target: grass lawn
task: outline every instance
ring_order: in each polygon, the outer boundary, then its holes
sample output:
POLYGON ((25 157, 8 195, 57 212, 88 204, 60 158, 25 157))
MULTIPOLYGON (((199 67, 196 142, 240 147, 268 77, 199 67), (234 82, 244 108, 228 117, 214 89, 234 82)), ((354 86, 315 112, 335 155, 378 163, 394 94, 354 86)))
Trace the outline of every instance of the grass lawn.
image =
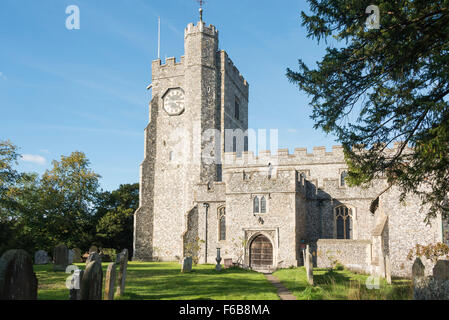
MULTIPOLYGON (((128 262, 125 295, 119 299, 146 300, 279 300, 276 289, 259 273, 233 268, 216 272, 213 265, 196 265, 191 273, 184 274, 180 272, 181 267, 180 263, 154 263, 128 262)), ((38 281, 38 300, 67 300, 69 293, 64 283, 69 275, 63 272, 53 272, 52 265, 34 266, 38 281)), ((104 280, 108 263, 103 263, 103 280, 104 280)), ((85 264, 77 264, 80 268, 84 270, 85 264)))
POLYGON ((366 281, 369 275, 356 274, 346 270, 335 270, 331 272, 327 269, 314 269, 314 286, 308 286, 306 272, 304 267, 298 268, 277 270, 274 274, 281 282, 285 287, 289 289, 298 300, 400 300, 405 300, 412 299, 412 290, 409 280, 399 279, 393 279, 392 285, 388 285, 385 280, 380 279, 380 289, 373 289, 369 290, 366 286, 366 281))

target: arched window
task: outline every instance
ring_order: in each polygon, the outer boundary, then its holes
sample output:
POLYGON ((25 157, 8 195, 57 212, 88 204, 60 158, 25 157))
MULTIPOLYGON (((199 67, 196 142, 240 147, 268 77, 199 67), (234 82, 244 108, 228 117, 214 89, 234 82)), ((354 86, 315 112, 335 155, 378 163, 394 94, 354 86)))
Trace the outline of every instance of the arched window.
POLYGON ((343 171, 341 174, 340 179, 340 185, 342 186, 346 186, 346 178, 348 175, 347 171, 343 171))
POLYGON ((254 197, 253 202, 253 213, 257 213, 261 212, 259 210, 259 199, 256 195, 256 197, 254 197))
POLYGON ((263 196, 260 201, 260 212, 262 213, 266 213, 266 198, 263 196))
POLYGON ((353 230, 352 211, 351 209, 345 206, 340 206, 336 208, 335 209, 335 218, 336 238, 339 239, 352 239, 353 235, 353 230))
POLYGON ((223 207, 219 209, 219 240, 221 241, 226 240, 226 218, 225 207, 223 207))

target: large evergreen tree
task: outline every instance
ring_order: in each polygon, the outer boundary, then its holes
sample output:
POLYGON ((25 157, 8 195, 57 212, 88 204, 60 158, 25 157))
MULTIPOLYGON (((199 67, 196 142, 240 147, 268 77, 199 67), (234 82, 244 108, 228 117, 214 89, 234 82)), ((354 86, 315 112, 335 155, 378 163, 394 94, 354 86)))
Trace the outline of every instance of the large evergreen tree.
POLYGON ((308 36, 320 41, 332 37, 338 41, 338 47, 328 47, 325 55, 314 69, 308 67, 303 61, 299 60, 299 70, 288 69, 287 76, 312 98, 311 103, 316 128, 335 134, 344 147, 345 155, 350 169, 348 179, 349 185, 365 185, 377 177, 386 177, 391 184, 398 185, 403 192, 402 197, 411 192, 419 195, 423 203, 431 205, 428 218, 440 213, 449 216, 449 110, 447 97, 449 93, 449 0, 308 0, 311 13, 302 12, 302 25, 308 29, 308 36), (367 28, 366 22, 369 17, 365 10, 374 3, 379 9, 380 25, 378 29, 367 28), (385 151, 395 142, 397 147, 393 153, 385 151))

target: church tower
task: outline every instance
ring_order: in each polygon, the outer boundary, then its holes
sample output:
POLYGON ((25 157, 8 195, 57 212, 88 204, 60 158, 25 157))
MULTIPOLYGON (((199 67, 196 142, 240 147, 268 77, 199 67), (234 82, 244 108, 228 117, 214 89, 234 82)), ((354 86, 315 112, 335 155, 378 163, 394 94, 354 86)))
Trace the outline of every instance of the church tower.
POLYGON ((186 231, 187 225, 186 217, 188 212, 194 209, 194 189, 197 184, 221 181, 221 170, 225 147, 225 129, 239 129, 245 132, 248 128, 248 84, 238 72, 226 52, 218 50, 218 32, 214 26, 205 24, 201 18, 197 25, 189 24, 185 30, 184 43, 185 53, 178 63, 175 58, 167 58, 164 65, 159 59, 152 62, 152 96, 149 123, 145 130, 145 141, 144 160, 140 168, 140 205, 134 216, 134 259, 149 261, 153 260, 172 261, 178 260, 183 254, 183 235, 186 231))

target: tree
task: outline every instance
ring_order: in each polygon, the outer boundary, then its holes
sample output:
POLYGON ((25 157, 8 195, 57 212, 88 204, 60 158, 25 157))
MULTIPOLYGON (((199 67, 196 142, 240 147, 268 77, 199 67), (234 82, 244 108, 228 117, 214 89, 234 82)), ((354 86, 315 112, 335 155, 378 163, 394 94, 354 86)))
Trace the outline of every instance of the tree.
POLYGON ((11 198, 9 193, 10 189, 16 182, 20 176, 18 172, 12 167, 17 164, 17 160, 19 157, 18 148, 8 140, 4 141, 0 141, 0 210, 1 218, 6 218, 7 212, 6 210, 10 208, 15 205, 14 201, 11 198))
POLYGON ((99 184, 98 180, 100 176, 89 168, 90 163, 84 153, 80 152, 74 152, 69 156, 61 156, 61 161, 52 161, 53 168, 44 173, 41 180, 41 199, 43 216, 47 222, 46 228, 53 244, 64 243, 70 247, 78 246, 82 248, 88 248, 94 239, 95 229, 94 219, 95 207, 98 197, 99 184))
POLYGON ((139 205, 139 183, 120 185, 119 189, 112 192, 104 192, 101 197, 97 211, 97 217, 98 221, 96 229, 99 244, 103 247, 119 249, 120 250, 125 249, 132 250, 133 244, 133 216, 139 205))
POLYGON ((368 16, 365 12, 372 0, 308 0, 312 14, 301 13, 303 26, 308 29, 308 36, 319 41, 334 37, 339 43, 340 48, 328 47, 324 56, 315 69, 311 69, 300 59, 298 71, 287 69, 287 77, 310 96, 316 128, 335 134, 344 147, 345 157, 349 167, 348 178, 349 185, 366 185, 375 178, 386 177, 389 183, 397 185, 402 189, 401 200, 410 192, 420 196, 424 205, 428 203, 430 208, 427 220, 439 213, 449 217, 449 111, 447 97, 449 93, 449 0, 376 0, 380 15, 380 29, 368 29, 365 25, 368 16), (396 146, 393 152, 387 150, 394 142, 396 146))

